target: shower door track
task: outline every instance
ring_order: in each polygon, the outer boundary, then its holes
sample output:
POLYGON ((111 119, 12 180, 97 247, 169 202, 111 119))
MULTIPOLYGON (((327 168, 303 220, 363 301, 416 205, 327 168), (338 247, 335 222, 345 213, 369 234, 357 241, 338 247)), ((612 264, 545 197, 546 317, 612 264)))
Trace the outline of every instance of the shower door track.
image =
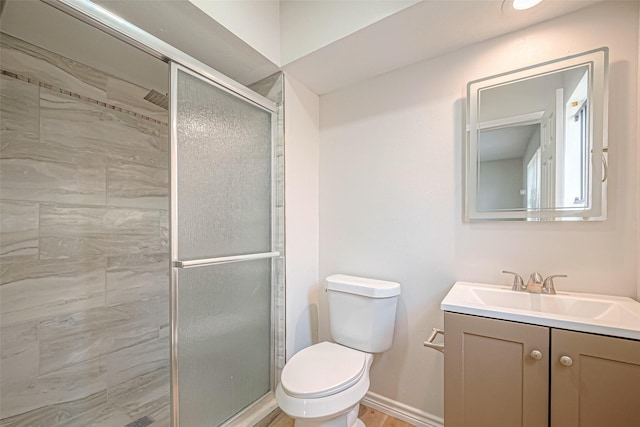
POLYGON ((234 80, 158 38, 139 28, 100 6, 88 0, 41 0, 41 1, 109 34, 165 62, 172 61, 200 74, 251 102, 273 112, 277 112, 278 107, 276 103, 247 88, 234 80))

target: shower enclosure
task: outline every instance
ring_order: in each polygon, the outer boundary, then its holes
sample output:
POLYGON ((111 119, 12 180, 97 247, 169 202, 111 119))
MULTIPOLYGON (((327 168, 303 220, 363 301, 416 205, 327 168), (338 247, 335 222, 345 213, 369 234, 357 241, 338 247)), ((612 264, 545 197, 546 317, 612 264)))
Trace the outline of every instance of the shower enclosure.
POLYGON ((277 282, 273 260, 280 255, 275 236, 279 227, 276 206, 275 147, 272 143, 277 137, 277 116, 274 111, 243 99, 223 87, 176 64, 171 66, 172 181, 172 347, 174 398, 174 422, 176 426, 218 425, 270 392, 274 382, 272 329, 272 283, 277 282))
POLYGON ((273 392, 284 360, 284 330, 283 141, 280 103, 265 98, 85 0, 10 1, 0 14, 0 137, 0 350, 0 426, 189 426, 254 425, 276 408, 273 392), (85 41, 100 40, 95 51, 106 56, 113 46, 120 59, 139 54, 141 62, 155 60, 166 77, 160 84, 120 76, 115 65, 102 68, 64 45, 59 52, 51 46, 66 32, 85 41), (38 38, 38 26, 60 32, 38 38))

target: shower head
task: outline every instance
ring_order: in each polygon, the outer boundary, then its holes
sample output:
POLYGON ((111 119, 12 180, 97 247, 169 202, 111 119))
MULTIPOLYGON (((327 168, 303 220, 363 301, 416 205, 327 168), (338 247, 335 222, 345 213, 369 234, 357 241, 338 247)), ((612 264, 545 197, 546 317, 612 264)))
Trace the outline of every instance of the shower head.
POLYGON ((145 100, 154 104, 168 111, 168 96, 157 91, 153 89, 151 89, 144 98, 145 100))

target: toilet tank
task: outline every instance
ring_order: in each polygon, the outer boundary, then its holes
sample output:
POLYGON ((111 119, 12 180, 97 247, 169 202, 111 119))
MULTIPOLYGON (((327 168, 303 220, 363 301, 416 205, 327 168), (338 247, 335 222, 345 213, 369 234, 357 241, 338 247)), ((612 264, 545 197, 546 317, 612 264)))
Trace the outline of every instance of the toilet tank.
POLYGON ((331 336, 334 341, 345 346, 370 353, 384 352, 392 346, 395 323, 397 302, 400 291, 399 283, 339 274, 329 276, 326 280, 327 284, 330 330, 331 336))

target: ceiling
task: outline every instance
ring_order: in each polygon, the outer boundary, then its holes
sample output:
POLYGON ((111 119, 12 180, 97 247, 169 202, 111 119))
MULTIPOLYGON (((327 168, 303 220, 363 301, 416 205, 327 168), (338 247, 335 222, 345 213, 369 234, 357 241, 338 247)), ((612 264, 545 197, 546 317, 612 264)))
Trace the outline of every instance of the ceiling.
POLYGON ((531 124, 505 127, 491 130, 480 131, 478 138, 478 161, 480 162, 522 158, 524 155, 531 139, 539 128, 540 124, 531 124))
MULTIPOLYGON (((152 9, 148 0, 93 0, 98 4, 117 14, 133 24, 159 38, 244 85, 248 85, 271 75, 281 68, 290 73, 318 94, 324 94, 392 70, 543 21, 596 3, 604 0, 547 0, 528 11, 517 12, 511 8, 508 0, 424 0, 337 40, 281 67, 273 63, 229 30, 186 0, 154 0, 152 9)), ((73 37, 58 37, 54 33, 59 30, 41 13, 44 6, 37 0, 9 0, 2 14, 2 31, 23 32, 34 28, 41 33, 37 37, 53 46, 57 39, 68 51, 76 47, 91 56, 123 58, 119 52, 110 55, 108 44, 103 44, 99 50, 87 48, 87 38, 81 35, 84 27, 78 25, 73 37)), ((135 57, 127 55, 126 65, 136 72, 135 57)), ((315 2, 306 0, 299 5, 315 2)), ((54 46, 44 47, 55 51, 54 46)))
POLYGON ((317 50, 283 67, 317 94, 324 94, 369 78, 482 41, 526 27, 597 3, 603 0, 545 0, 534 8, 524 11, 517 11, 512 8, 510 0, 424 0, 333 43, 317 50))

